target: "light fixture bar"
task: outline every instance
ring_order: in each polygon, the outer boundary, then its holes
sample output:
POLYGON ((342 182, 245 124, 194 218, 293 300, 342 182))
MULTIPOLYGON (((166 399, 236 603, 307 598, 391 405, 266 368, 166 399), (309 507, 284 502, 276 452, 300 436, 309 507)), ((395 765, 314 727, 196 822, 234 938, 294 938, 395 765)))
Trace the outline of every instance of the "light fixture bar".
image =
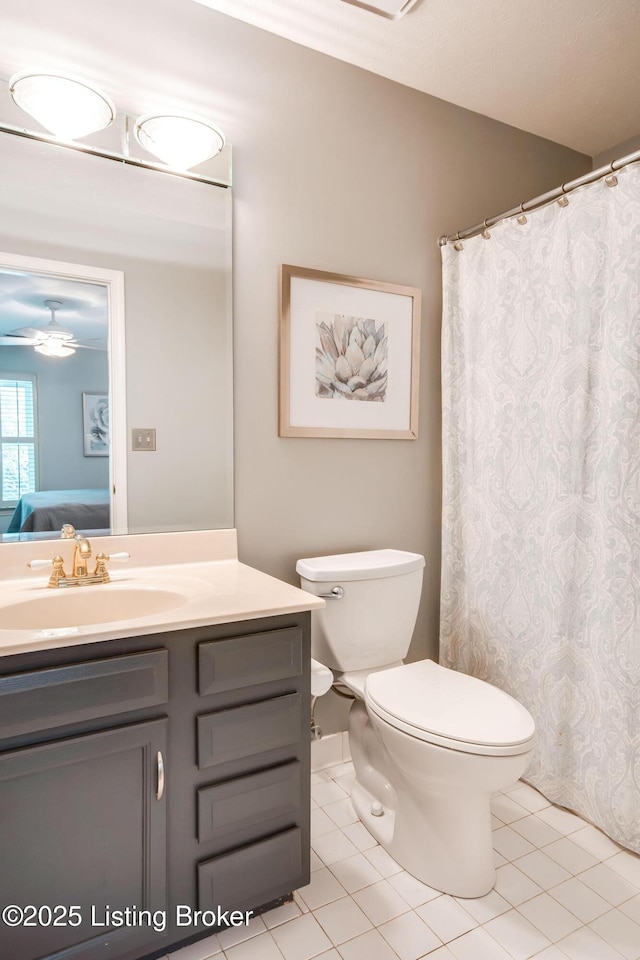
MULTIPOLYGON (((231 178, 225 179, 198 174, 190 171, 180 171, 169 168, 164 164, 145 160, 129 155, 125 150, 121 153, 71 141, 63 141, 51 135, 33 131, 0 121, 0 132, 50 144, 77 152, 92 155, 142 168, 149 169, 175 177, 192 180, 220 187, 227 188, 231 187, 231 178)), ((125 114, 126 128, 136 122, 125 114)), ((126 144, 127 133, 123 132, 123 139, 126 144)))

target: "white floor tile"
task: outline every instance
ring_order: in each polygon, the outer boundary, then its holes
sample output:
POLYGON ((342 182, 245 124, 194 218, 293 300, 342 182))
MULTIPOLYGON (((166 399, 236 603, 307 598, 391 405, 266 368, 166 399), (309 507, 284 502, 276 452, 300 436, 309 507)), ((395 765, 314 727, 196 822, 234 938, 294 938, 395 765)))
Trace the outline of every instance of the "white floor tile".
POLYGON ((379 882, 354 893, 353 898, 372 923, 378 926, 409 911, 410 907, 404 898, 392 887, 388 880, 381 880, 379 882))
POLYGON ((547 823, 534 814, 512 823, 512 828, 536 847, 540 848, 562 838, 561 834, 547 823))
POLYGON ((341 830, 332 830, 334 831, 312 838, 312 847, 324 863, 328 865, 351 856, 355 855, 358 851, 351 841, 347 838, 341 830))
POLYGON ((310 884, 298 890, 299 894, 310 909, 314 910, 318 907, 345 896, 346 892, 327 866, 311 873, 311 880, 310 884))
POLYGON ((285 960, 309 960, 330 949, 332 944, 312 914, 310 913, 292 920, 273 929, 271 933, 285 960))
POLYGON ((320 859, 315 852, 316 851, 310 850, 310 871, 312 872, 323 867, 324 865, 320 859))
POLYGON ((350 773, 336 779, 336 783, 345 791, 345 793, 350 795, 352 786, 355 780, 355 773, 350 773))
POLYGON ((433 888, 423 883, 406 872, 402 871, 389 877, 389 883, 403 898, 412 908, 419 906, 441 895, 441 893, 433 888))
POLYGON ((532 960, 566 960, 566 954, 553 944, 552 946, 546 948, 541 952, 535 954, 532 960))
POLYGON ((343 943, 356 937, 372 928, 372 924, 351 897, 346 897, 315 910, 314 915, 334 945, 338 946, 343 943))
POLYGON ((336 830, 336 825, 332 819, 328 816, 322 808, 318 807, 312 809, 310 814, 311 826, 311 840, 324 834, 332 832, 336 830))
POLYGON ((570 874, 567 870, 550 858, 546 856, 544 852, 537 850, 517 860, 514 865, 528 876, 543 889, 548 889, 570 878, 570 874))
POLYGON ((326 769, 326 772, 332 779, 337 780, 341 777, 350 775, 354 775, 354 767, 352 761, 343 761, 341 763, 326 769))
POLYGON ((209 958, 220 955, 222 950, 216 934, 207 938, 173 952, 169 956, 170 960, 209 960, 209 958))
POLYGON ((401 960, 418 960, 441 945, 441 941, 418 915, 413 912, 409 912, 395 918, 380 926, 379 931, 401 960))
POLYGON ((370 849, 377 846, 377 842, 362 823, 358 821, 342 828, 343 833, 348 837, 358 850, 363 851, 370 849))
POLYGON ((500 867, 508 863, 507 859, 500 854, 495 850, 493 852, 493 858, 494 866, 496 870, 500 867))
POLYGON ((509 826, 505 826, 493 831, 493 841, 494 849, 509 861, 512 861, 526 854, 534 851, 535 847, 527 840, 509 826))
POLYGON ((266 927, 261 917, 258 916, 251 919, 249 924, 236 927, 231 927, 217 934, 220 945, 225 952, 230 947, 250 938, 256 936, 265 931, 266 927))
POLYGON ((449 948, 457 960, 512 960, 511 956, 482 928, 477 928, 448 944, 449 948))
POLYGON ((335 802, 324 806, 324 811, 336 825, 341 828, 358 821, 358 817, 349 798, 335 802))
POLYGON ((475 919, 478 924, 482 924, 495 917, 511 909, 512 904, 502 897, 495 888, 483 897, 474 899, 462 898, 456 898, 457 902, 475 919))
POLYGON ((336 802, 347 799, 347 796, 340 786, 332 780, 328 780, 311 786, 311 796, 321 807, 336 802))
POLYGON ((578 874, 593 866, 598 862, 597 858, 576 844, 568 836, 545 846, 544 853, 562 866, 572 874, 578 874))
POLYGON ((444 946, 428 954, 428 960, 456 960, 454 955, 447 946, 444 946))
POLYGON ((571 836, 572 841, 580 846, 601 861, 606 859, 620 852, 621 848, 611 839, 605 834, 593 825, 587 824, 586 826, 575 832, 571 836))
POLYGON ((374 866, 383 877, 387 878, 399 872, 403 869, 380 845, 365 851, 364 855, 374 866))
POLYGON ((549 806, 539 811, 537 815, 546 822, 563 834, 568 835, 583 827, 586 822, 576 815, 566 810, 553 806, 549 806))
POLYGON ((578 918, 547 893, 543 893, 537 897, 520 905, 519 910, 527 919, 553 943, 579 928, 582 924, 578 918))
POLYGON ((328 951, 324 952, 318 956, 315 960, 341 960, 340 954, 338 952, 335 948, 332 948, 328 951))
POLYGON ((339 951, 344 960, 397 960, 396 956, 377 930, 371 930, 341 945, 339 951))
POLYGON ((621 911, 632 919, 637 923, 640 924, 640 894, 621 904, 619 908, 621 911))
POLYGON ((583 927, 557 943, 559 947, 571 960, 621 960, 621 954, 607 943, 592 930, 587 927, 583 927))
POLYGON ((227 960, 283 960, 282 954, 278 948, 270 933, 266 932, 248 940, 244 941, 237 945, 226 949, 225 954, 227 960))
POLYGON ((296 917, 301 915, 301 911, 296 902, 290 901, 261 915, 267 929, 270 929, 296 917))
POLYGON ((638 960, 640 956, 640 925, 636 924, 633 920, 619 910, 613 910, 590 923, 589 927, 593 930, 628 960, 638 960))
POLYGON ((607 866, 609 867, 640 890, 640 856, 626 850, 618 853, 607 860, 607 866))
POLYGON ((542 888, 529 877, 512 864, 506 864, 497 870, 496 884, 494 889, 512 905, 517 906, 542 892, 542 888))
POLYGON ((527 816, 530 812, 514 800, 509 796, 500 794, 492 798, 490 805, 492 813, 504 823, 507 824, 527 816))
POLYGON ((549 939, 538 930, 520 913, 516 910, 512 910, 488 922, 484 928, 515 960, 528 960, 536 953, 550 945, 549 939))
POLYGON ((347 892, 352 893, 380 880, 382 875, 363 854, 360 853, 349 858, 332 863, 330 869, 347 892))
POLYGON ((535 813, 542 809, 551 805, 549 800, 530 785, 521 783, 518 787, 508 793, 510 798, 530 812, 535 813))
POLYGON ((549 894, 576 916, 582 923, 586 924, 612 909, 611 905, 579 879, 574 877, 549 890, 549 894))
POLYGON ((419 915, 442 941, 446 943, 476 927, 476 921, 451 897, 444 895, 417 908, 415 912, 419 915))
POLYGON ((605 863, 601 863, 580 874, 580 880, 614 906, 618 906, 625 901, 631 899, 637 892, 636 887, 615 872, 605 863))

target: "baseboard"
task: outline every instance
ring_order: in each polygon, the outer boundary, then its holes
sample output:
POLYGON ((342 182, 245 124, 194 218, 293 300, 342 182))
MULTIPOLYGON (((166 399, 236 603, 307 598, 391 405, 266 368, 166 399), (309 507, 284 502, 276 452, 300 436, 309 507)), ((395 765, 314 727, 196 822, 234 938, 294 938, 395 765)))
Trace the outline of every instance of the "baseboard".
POLYGON ((311 770, 315 771, 351 760, 348 737, 348 733, 344 731, 324 736, 321 740, 314 740, 311 744, 311 770))

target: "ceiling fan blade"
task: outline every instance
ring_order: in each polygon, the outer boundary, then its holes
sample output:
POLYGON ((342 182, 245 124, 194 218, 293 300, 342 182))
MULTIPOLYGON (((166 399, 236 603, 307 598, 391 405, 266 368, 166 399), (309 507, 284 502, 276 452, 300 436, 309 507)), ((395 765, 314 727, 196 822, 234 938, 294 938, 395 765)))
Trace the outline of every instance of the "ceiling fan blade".
POLYGON ((32 339, 42 343, 46 338, 46 333, 41 329, 33 327, 23 327, 10 331, 8 336, 22 338, 32 339))
POLYGON ((66 346, 103 352, 106 352, 106 346, 105 348, 89 346, 84 343, 73 341, 66 341, 65 344, 66 346))
POLYGON ((8 335, 0 336, 0 345, 13 346, 33 346, 43 343, 43 337, 36 337, 18 336, 10 334, 8 335))

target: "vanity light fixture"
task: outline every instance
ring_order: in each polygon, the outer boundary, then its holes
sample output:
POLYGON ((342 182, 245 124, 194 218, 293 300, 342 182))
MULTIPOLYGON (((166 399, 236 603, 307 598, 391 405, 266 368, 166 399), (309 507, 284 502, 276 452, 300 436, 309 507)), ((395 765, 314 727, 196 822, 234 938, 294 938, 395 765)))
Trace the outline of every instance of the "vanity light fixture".
POLYGON ((142 147, 168 165, 178 170, 187 170, 217 155, 225 145, 225 138, 221 131, 206 121, 197 117, 173 114, 148 114, 138 118, 134 127, 135 138, 142 147))
POLYGON ((9 90, 15 103, 34 118, 47 130, 61 139, 74 140, 108 127, 116 117, 116 109, 110 98, 84 81, 67 75, 26 71, 15 74, 9 81, 9 90))

